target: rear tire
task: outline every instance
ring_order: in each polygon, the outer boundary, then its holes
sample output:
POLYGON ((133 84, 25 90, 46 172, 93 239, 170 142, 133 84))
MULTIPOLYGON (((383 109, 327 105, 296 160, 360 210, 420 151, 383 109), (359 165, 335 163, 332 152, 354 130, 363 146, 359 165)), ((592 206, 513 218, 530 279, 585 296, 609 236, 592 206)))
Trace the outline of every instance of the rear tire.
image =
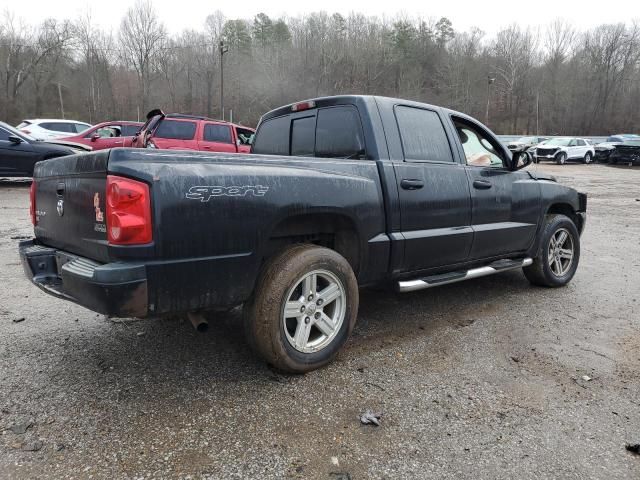
POLYGON ((268 261, 258 278, 252 298, 245 304, 244 313, 245 331, 248 341, 256 353, 277 369, 293 373, 303 373, 322 367, 332 360, 347 340, 356 322, 359 299, 358 285, 352 269, 346 259, 333 250, 313 245, 300 244, 289 247, 268 261))
POLYGON ((567 158, 567 154, 563 152, 559 154, 558 154, 556 158, 556 163, 559 165, 564 165, 566 162, 567 158))
POLYGON ((584 157, 583 159, 583 163, 586 164, 590 164, 592 161, 592 156, 590 152, 587 152, 584 157))
POLYGON ((529 282, 535 285, 549 287, 560 287, 569 283, 575 274, 578 266, 580 255, 580 235, 573 221, 564 215, 558 214, 545 215, 545 224, 543 225, 538 253, 532 265, 523 268, 524 273, 529 282))

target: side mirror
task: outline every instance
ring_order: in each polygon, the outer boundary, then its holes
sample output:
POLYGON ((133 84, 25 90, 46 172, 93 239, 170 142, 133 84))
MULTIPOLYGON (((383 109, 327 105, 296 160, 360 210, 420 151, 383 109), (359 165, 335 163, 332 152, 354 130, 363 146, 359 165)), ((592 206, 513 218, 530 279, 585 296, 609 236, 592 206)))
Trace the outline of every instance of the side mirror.
POLYGON ((100 135, 96 133, 91 136, 91 141, 94 142, 100 138, 100 135))
POLYGON ((23 142, 22 138, 19 137, 14 135, 12 135, 8 137, 8 139, 9 141, 14 144, 19 144, 23 142))
POLYGON ((513 153, 511 161, 511 170, 514 171, 524 168, 531 164, 533 160, 532 154, 527 151, 517 152, 513 153))

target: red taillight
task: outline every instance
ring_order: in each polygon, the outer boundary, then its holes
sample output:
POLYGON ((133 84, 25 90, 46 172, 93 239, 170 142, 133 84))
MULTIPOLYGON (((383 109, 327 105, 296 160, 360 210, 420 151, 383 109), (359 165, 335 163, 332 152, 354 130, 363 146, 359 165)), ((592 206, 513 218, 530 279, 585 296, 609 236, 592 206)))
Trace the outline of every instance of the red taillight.
POLYGON ((307 101, 305 102, 300 102, 292 105, 291 110, 294 112, 302 111, 307 110, 313 108, 315 108, 315 102, 313 101, 307 101))
POLYGON ((36 225, 36 183, 33 179, 30 188, 30 211, 31 221, 34 226, 36 225))
POLYGON ((146 183, 116 176, 108 175, 107 179, 106 196, 106 212, 107 236, 110 244, 124 245, 143 244, 152 242, 152 226, 149 188, 146 183))
POLYGON ((28 130, 24 129, 20 130, 26 134, 30 134, 32 133, 28 130))

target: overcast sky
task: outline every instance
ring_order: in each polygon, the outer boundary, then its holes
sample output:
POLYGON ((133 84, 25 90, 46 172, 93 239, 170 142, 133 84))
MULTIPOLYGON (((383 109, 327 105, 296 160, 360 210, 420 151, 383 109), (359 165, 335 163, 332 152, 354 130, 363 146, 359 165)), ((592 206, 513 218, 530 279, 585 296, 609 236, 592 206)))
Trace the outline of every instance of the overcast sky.
MULTIPOLYGON (((539 0, 535 2, 496 0, 492 1, 468 0, 447 1, 434 4, 425 0, 398 0, 379 2, 367 0, 324 0, 320 2, 307 2, 300 0, 242 1, 154 0, 160 16, 171 32, 178 32, 186 28, 200 29, 207 15, 219 8, 228 18, 250 18, 261 11, 272 17, 299 15, 320 10, 331 13, 338 12, 344 15, 355 12, 379 16, 393 16, 400 13, 413 17, 448 17, 456 30, 466 30, 475 25, 490 34, 511 23, 516 22, 526 25, 537 26, 552 18, 561 17, 567 19, 577 28, 584 29, 605 23, 624 22, 634 18, 640 19, 640 2, 632 0, 618 0, 610 4, 600 3, 598 7, 589 8, 587 2, 560 0, 539 0)), ((67 0, 54 2, 50 0, 11 0, 3 3, 11 11, 31 23, 36 23, 48 17, 73 19, 89 8, 96 23, 106 28, 116 30, 124 13, 133 4, 135 0, 100 0, 89 2, 82 0, 67 0)))

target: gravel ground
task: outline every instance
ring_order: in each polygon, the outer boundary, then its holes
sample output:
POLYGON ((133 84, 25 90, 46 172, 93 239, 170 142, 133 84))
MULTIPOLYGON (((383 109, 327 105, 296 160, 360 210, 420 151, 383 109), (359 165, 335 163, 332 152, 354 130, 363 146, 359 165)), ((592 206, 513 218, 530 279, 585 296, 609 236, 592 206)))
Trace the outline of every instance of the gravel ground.
POLYGON ((0 182, 0 478, 317 478, 322 479, 495 478, 640 478, 640 456, 625 451, 625 443, 640 443, 640 310, 637 299, 640 280, 640 169, 575 165, 538 167, 589 194, 589 215, 578 274, 568 287, 554 290, 531 287, 519 271, 405 295, 363 291, 358 324, 352 338, 333 365, 303 376, 282 376, 252 356, 244 340, 237 310, 211 318, 210 333, 196 334, 190 324, 174 320, 114 321, 40 292, 25 279, 17 254, 17 237, 30 236, 27 184, 0 182), (382 413, 380 427, 360 425, 359 415, 367 409, 382 413))

